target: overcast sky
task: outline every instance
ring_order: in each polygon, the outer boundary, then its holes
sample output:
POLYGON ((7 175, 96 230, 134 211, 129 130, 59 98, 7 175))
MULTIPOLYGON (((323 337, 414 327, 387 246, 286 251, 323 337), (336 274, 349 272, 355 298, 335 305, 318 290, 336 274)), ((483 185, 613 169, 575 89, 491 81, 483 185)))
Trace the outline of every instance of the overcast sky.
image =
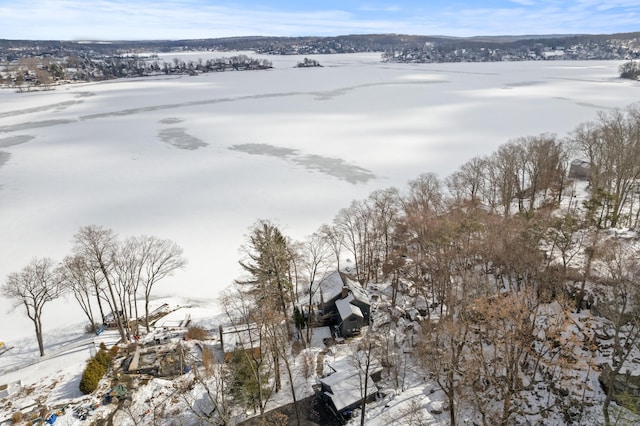
POLYGON ((211 1, 199 0, 0 0, 0 39, 111 40, 156 39, 184 39, 255 35, 292 36, 301 35, 319 35, 326 36, 361 33, 391 33, 458 36, 632 32, 640 30, 640 0, 579 0, 575 1, 547 0, 435 0, 409 1, 351 0, 312 2, 304 0, 211 1))

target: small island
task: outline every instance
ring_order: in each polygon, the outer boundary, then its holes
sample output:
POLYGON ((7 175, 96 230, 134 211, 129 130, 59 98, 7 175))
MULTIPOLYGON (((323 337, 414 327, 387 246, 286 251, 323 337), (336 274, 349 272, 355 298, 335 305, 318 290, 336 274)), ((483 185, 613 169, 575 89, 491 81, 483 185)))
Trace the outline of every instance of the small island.
POLYGON ((303 61, 298 63, 295 67, 296 68, 307 68, 318 67, 322 67, 322 65, 318 61, 314 59, 310 59, 305 57, 303 61))
POLYGON ((632 60, 623 64, 619 67, 620 77, 626 79, 636 80, 640 80, 640 62, 632 60))

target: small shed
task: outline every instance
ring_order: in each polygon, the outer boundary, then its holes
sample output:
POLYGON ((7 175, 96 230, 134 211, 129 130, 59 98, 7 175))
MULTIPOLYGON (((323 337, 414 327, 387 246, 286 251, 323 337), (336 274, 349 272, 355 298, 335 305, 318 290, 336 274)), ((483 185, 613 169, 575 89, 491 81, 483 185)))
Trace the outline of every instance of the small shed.
POLYGON ((588 180, 590 173, 590 165, 589 161, 578 159, 576 159, 571 162, 569 172, 569 177, 582 180, 588 180))
POLYGON ((247 323, 243 324, 231 325, 224 326, 220 325, 219 330, 222 349, 224 356, 225 362, 229 362, 236 351, 241 350, 253 352, 253 357, 258 358, 261 356, 262 329, 258 324, 252 323, 247 323))

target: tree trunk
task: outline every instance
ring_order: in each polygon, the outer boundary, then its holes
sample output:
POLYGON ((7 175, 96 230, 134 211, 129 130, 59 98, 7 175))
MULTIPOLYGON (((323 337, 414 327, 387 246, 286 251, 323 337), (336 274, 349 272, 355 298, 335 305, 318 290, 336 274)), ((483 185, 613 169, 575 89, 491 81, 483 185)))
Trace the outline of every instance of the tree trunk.
POLYGON ((145 324, 147 333, 151 332, 150 331, 149 320, 149 300, 148 296, 145 295, 145 324))
POLYGON ((293 380, 293 376, 289 360, 286 354, 284 354, 283 358, 287 372, 293 399, 294 408, 296 417, 297 426, 301 426, 299 409, 295 389, 295 385, 293 380))
POLYGON ((135 334, 138 335, 139 335, 139 313, 138 309, 137 296, 136 292, 134 292, 134 299, 135 319, 135 334))
POLYGON ((96 297, 99 308, 102 324, 105 324, 106 320, 102 303, 99 293, 99 290, 96 286, 96 297))
POLYGON ((361 414, 360 425, 363 426, 365 425, 365 411, 367 395, 368 387, 368 380, 369 376, 368 376, 372 346, 372 343, 369 343, 366 361, 365 373, 364 382, 364 393, 362 401, 361 410, 361 414))
POLYGON ((310 347, 311 343, 311 322, 312 308, 313 294, 310 290, 309 295, 309 300, 308 311, 306 327, 307 327, 306 331, 307 337, 307 343, 310 347))
MULTIPOLYGON (((122 342, 127 342, 127 338, 118 309, 118 300, 115 296, 112 285, 107 278, 107 284, 111 298, 114 304, 113 309, 113 313, 119 332, 122 342)), ((103 272, 104 273, 106 278, 106 272, 104 269, 103 272)))
POLYGON ((449 406, 450 422, 451 425, 456 425, 456 421, 455 400, 455 392, 454 377, 453 366, 451 366, 449 372, 447 373, 449 377, 448 380, 450 387, 446 393, 448 397, 449 406))
POLYGON ((36 335, 40 354, 41 358, 45 355, 43 342, 42 329, 40 318, 39 316, 33 319, 34 322, 36 335))
MULTIPOLYGON (((612 392, 613 380, 610 378, 608 381, 609 388, 607 391, 605 400, 602 407, 604 418, 604 425, 606 426, 610 426, 611 424, 609 409, 610 404, 612 397, 612 392)), ((610 376, 610 377, 614 377, 613 371, 612 373, 611 371, 610 376)))
POLYGON ((88 314, 91 325, 91 326, 93 333, 97 333, 97 330, 91 305, 90 295, 88 293, 86 294, 87 298, 87 302, 88 314))
POLYGON ((281 389, 281 373, 280 369, 279 358, 276 352, 273 353, 274 368, 275 388, 275 392, 278 393, 281 389))

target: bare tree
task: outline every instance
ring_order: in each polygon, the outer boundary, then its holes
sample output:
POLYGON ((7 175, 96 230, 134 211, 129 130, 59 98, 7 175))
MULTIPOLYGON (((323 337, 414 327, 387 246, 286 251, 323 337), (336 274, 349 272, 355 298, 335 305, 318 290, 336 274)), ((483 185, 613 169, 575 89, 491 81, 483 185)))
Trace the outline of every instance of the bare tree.
POLYGON ((420 360, 426 369, 430 372, 445 395, 449 406, 449 421, 452 426, 457 424, 458 403, 465 380, 472 380, 473 374, 469 374, 466 370, 465 359, 466 346, 469 342, 470 327, 467 321, 451 316, 442 319, 437 323, 423 328, 423 334, 418 347, 420 360))
POLYGON ((307 331, 306 341, 310 343, 311 337, 311 329, 313 298, 319 289, 322 282, 329 274, 330 266, 329 258, 330 258, 330 250, 321 234, 316 233, 306 239, 302 245, 303 267, 307 276, 308 282, 308 303, 307 322, 306 333, 307 331))
POLYGON ((344 242, 344 247, 353 259, 355 270, 354 272, 357 280, 362 283, 366 283, 371 278, 372 272, 371 255, 372 227, 372 220, 371 213, 366 203, 359 201, 353 201, 349 207, 341 209, 334 219, 334 225, 337 232, 341 234, 344 242))
POLYGON ((352 360, 358 371, 360 382, 360 393, 362 398, 361 407, 360 425, 365 426, 366 407, 367 397, 369 393, 369 387, 374 384, 369 383, 371 371, 374 366, 375 354, 378 348, 378 343, 371 334, 371 330, 369 330, 363 337, 358 346, 354 348, 352 360))
POLYGON ((473 391, 477 406, 485 419, 489 418, 489 424, 502 425, 514 424, 515 417, 521 410, 524 387, 523 381, 525 362, 529 350, 535 339, 533 333, 539 305, 532 306, 529 294, 522 292, 511 293, 504 297, 499 296, 489 299, 479 300, 474 304, 476 331, 480 340, 469 345, 471 358, 474 362, 476 378, 473 391))
POLYGON ((140 280, 144 289, 145 303, 145 322, 148 333, 149 329, 149 305, 151 293, 155 284, 166 277, 171 275, 176 271, 183 268, 187 265, 187 261, 183 256, 183 249, 174 242, 170 240, 160 239, 150 236, 142 236, 134 239, 135 243, 138 247, 141 267, 141 273, 140 280))
MULTIPOLYGON (((96 297, 99 303, 101 303, 94 285, 95 281, 95 275, 82 256, 68 256, 64 258, 60 268, 61 278, 66 289, 70 290, 89 321, 91 328, 94 333, 97 331, 92 307, 92 300, 96 297)), ((101 319, 104 323, 104 314, 101 319)))
POLYGON ((562 261, 563 273, 566 274, 569 265, 576 255, 582 251, 584 242, 586 237, 586 231, 583 224, 575 214, 568 212, 562 216, 554 217, 552 221, 551 225, 547 231, 551 245, 549 258, 553 259, 556 255, 556 250, 559 254, 562 261))
POLYGON ((418 218, 425 218, 432 217, 439 214, 443 211, 444 203, 444 198, 442 190, 442 184, 435 173, 426 173, 413 180, 409 181, 409 191, 403 198, 405 214, 418 218))
POLYGON ((231 424, 231 403, 229 395, 230 375, 228 366, 221 360, 216 360, 212 350, 203 344, 202 349, 202 365, 195 359, 190 359, 193 375, 180 381, 176 381, 175 385, 180 396, 187 408, 198 420, 202 424, 208 424, 217 426, 231 424))
POLYGON ((122 341, 128 341, 128 324, 123 324, 122 313, 125 308, 121 305, 120 300, 116 295, 115 287, 116 283, 113 276, 114 265, 113 262, 118 243, 116 235, 112 230, 103 228, 95 225, 89 225, 80 228, 73 239, 73 254, 84 257, 91 267, 100 270, 104 278, 106 284, 109 297, 109 301, 122 341))
MULTIPOLYGON (((251 296, 237 289, 223 292, 220 301, 233 329, 239 334, 241 345, 232 352, 231 363, 231 381, 229 391, 236 402, 260 412, 261 419, 265 419, 265 409, 279 380, 275 365, 269 362, 269 353, 268 340, 265 335, 265 322, 268 317, 261 314, 251 296)), ((275 311, 274 307, 279 301, 272 301, 271 311, 275 311)))
POLYGON ((368 197, 366 201, 371 211, 373 232, 372 245, 371 253, 373 258, 374 278, 377 283, 380 272, 385 280, 390 273, 395 273, 398 271, 393 266, 398 264, 397 248, 399 243, 396 239, 399 234, 396 230, 396 227, 401 214, 401 200, 399 192, 396 188, 387 188, 389 189, 375 191, 368 197))
POLYGON ((640 291, 638 285, 640 277, 640 272, 637 265, 640 258, 637 252, 628 249, 625 243, 617 239, 605 241, 601 250, 604 265, 605 295, 599 303, 599 308, 610 322, 610 328, 602 330, 604 335, 608 335, 612 340, 611 365, 606 368, 603 377, 606 393, 606 397, 602 407, 606 426, 611 424, 609 409, 615 390, 614 382, 640 339, 640 291))
POLYGON ((144 264, 144 255, 136 238, 131 237, 122 242, 118 242, 117 249, 113 254, 114 278, 117 284, 116 289, 125 312, 123 314, 126 323, 130 326, 134 317, 135 330, 131 330, 137 335, 139 332, 137 295, 142 279, 142 271, 144 264))
POLYGON ((342 249, 344 246, 344 239, 342 235, 335 226, 324 224, 319 228, 318 232, 324 242, 331 248, 332 252, 336 259, 337 270, 340 270, 340 257, 342 253, 342 249))
POLYGON ((445 179, 445 183, 449 191, 454 197, 460 205, 465 201, 469 201, 473 205, 479 202, 485 179, 486 160, 482 158, 476 157, 460 166, 459 169, 445 179))
POLYGON ((523 155, 521 163, 522 163, 524 180, 520 185, 521 191, 521 197, 527 196, 529 200, 527 211, 532 213, 536 206, 535 204, 536 198, 542 190, 544 198, 552 188, 561 191, 565 172, 565 165, 567 155, 562 143, 556 139, 555 135, 549 134, 543 134, 538 136, 522 138, 518 140, 522 147, 521 155, 523 155))
POLYGON ((20 272, 16 272, 9 274, 4 285, 0 289, 3 296, 13 300, 17 306, 23 305, 28 317, 34 324, 36 336, 40 353, 40 356, 44 356, 44 351, 42 321, 43 308, 45 304, 61 296, 63 292, 62 280, 53 262, 50 258, 34 258, 31 262, 24 267, 20 272))
POLYGON ((519 184, 518 174, 520 169, 520 163, 519 162, 521 147, 515 143, 510 143, 500 146, 498 150, 492 157, 492 168, 496 170, 497 181, 492 183, 497 187, 503 213, 506 218, 511 214, 511 204, 516 196, 522 193, 519 184))
POLYGON ((604 227, 610 226, 614 227, 618 225, 625 207, 630 200, 636 181, 640 175, 640 166, 636 160, 640 154, 640 109, 638 105, 628 107, 626 111, 618 110, 608 113, 600 112, 597 121, 582 124, 576 128, 572 135, 571 140, 579 153, 589 161, 590 167, 590 187, 593 207, 602 209, 603 214, 598 224, 604 227))
POLYGON ((284 320, 284 318, 275 311, 265 313, 268 317, 265 323, 265 333, 271 349, 274 355, 274 363, 283 362, 287 376, 290 390, 293 398, 294 410, 296 417, 296 424, 300 426, 301 422, 301 416, 298 404, 298 397, 296 393, 294 378, 295 374, 291 360, 289 334, 287 328, 288 324, 284 320))

